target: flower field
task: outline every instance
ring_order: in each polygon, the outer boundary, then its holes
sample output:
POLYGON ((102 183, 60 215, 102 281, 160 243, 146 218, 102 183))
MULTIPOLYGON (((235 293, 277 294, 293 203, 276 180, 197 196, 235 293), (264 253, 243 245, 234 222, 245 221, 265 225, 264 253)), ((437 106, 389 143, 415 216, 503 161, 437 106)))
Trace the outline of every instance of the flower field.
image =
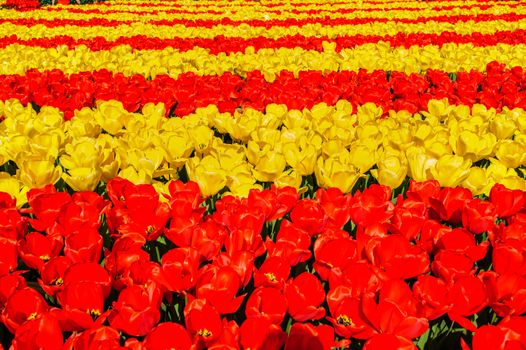
POLYGON ((517 350, 526 348, 526 2, 508 0, 498 1, 292 0, 283 1, 169 0, 117 0, 86 5, 85 1, 54 5, 48 0, 0 0, 0 350, 191 349, 261 350, 402 349, 517 350))

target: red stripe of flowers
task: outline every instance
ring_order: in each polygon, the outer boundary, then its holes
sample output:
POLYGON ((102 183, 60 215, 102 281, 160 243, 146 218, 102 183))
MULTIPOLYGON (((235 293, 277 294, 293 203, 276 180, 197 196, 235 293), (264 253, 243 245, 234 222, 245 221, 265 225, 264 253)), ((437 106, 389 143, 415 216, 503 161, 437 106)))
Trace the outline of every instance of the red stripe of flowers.
MULTIPOLYGON (((242 24, 247 24, 253 27, 261 27, 270 28, 276 26, 290 27, 291 26, 303 26, 309 24, 320 24, 325 26, 352 25, 393 22, 409 24, 426 23, 431 21, 447 23, 465 22, 469 21, 478 22, 501 20, 512 22, 518 21, 526 18, 526 14, 507 13, 498 15, 492 14, 441 16, 419 17, 414 19, 402 18, 398 18, 394 20, 385 18, 339 18, 333 19, 329 17, 323 18, 297 19, 291 18, 280 20, 256 20, 238 21, 227 18, 223 18, 219 20, 195 20, 185 19, 163 20, 156 20, 145 22, 154 25, 165 25, 170 26, 182 24, 188 27, 202 27, 209 28, 219 25, 227 25, 238 26, 242 24)), ((41 25, 48 27, 55 27, 68 25, 79 26, 102 26, 113 27, 118 25, 129 24, 136 21, 129 21, 109 20, 101 18, 94 18, 87 20, 61 19, 5 18, 1 18, 0 23, 12 23, 16 25, 30 26, 41 25)))
POLYGON ((291 109, 311 108, 315 104, 323 102, 333 106, 339 99, 350 100, 355 106, 370 102, 381 106, 386 114, 389 110, 407 110, 414 112, 426 110, 429 99, 449 98, 450 103, 470 105, 478 103, 499 109, 505 106, 526 108, 526 73, 520 66, 507 70, 503 64, 492 62, 487 67, 487 73, 475 71, 453 74, 431 69, 424 75, 380 71, 334 72, 324 75, 318 71, 302 71, 296 80, 291 72, 283 71, 273 83, 266 82, 260 71, 249 72, 246 78, 228 73, 222 75, 198 76, 192 73, 181 74, 176 80, 164 74, 148 81, 142 74, 127 77, 120 73, 114 74, 106 70, 73 74, 68 77, 60 70, 40 72, 36 70, 29 71, 24 75, 0 75, 0 100, 16 98, 25 103, 33 103, 39 106, 47 105, 54 106, 64 111, 69 120, 74 110, 93 106, 96 100, 121 100, 128 111, 139 111, 145 103, 164 102, 170 114, 181 116, 194 112, 196 108, 214 104, 223 112, 233 112, 238 108, 250 107, 262 111, 270 103, 285 104, 291 109))
POLYGON ((177 48, 181 53, 197 47, 208 49, 210 54, 244 52, 247 47, 252 46, 257 50, 268 48, 294 48, 298 47, 307 50, 323 51, 323 41, 336 43, 336 51, 370 43, 376 43, 380 41, 387 42, 393 47, 404 47, 408 48, 415 45, 422 46, 431 44, 441 46, 448 43, 470 43, 476 46, 487 46, 499 44, 505 44, 514 45, 526 43, 526 30, 521 30, 511 31, 498 31, 492 34, 475 33, 471 34, 461 34, 450 32, 443 32, 439 34, 407 33, 399 33, 395 35, 364 35, 342 36, 332 39, 325 37, 308 37, 300 35, 290 36, 285 36, 275 39, 263 37, 247 38, 218 36, 212 39, 206 38, 178 38, 164 39, 148 37, 143 35, 128 37, 120 37, 116 40, 109 40, 103 37, 97 37, 89 39, 76 39, 70 36, 59 36, 47 38, 34 38, 26 40, 19 39, 16 35, 0 38, 0 49, 13 44, 18 44, 27 46, 49 48, 65 45, 72 49, 80 45, 84 45, 93 51, 108 50, 120 45, 128 45, 137 50, 160 50, 168 47, 177 48))

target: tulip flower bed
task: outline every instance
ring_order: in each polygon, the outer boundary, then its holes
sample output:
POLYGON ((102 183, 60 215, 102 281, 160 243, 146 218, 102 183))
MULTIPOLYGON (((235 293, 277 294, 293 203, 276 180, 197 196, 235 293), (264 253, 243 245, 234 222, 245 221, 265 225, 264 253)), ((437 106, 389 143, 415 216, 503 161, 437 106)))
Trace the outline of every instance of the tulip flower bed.
POLYGON ((400 349, 439 350, 526 349, 526 5, 516 1, 264 1, 117 0, 83 6, 44 6, 46 1, 8 0, 0 10, 0 350, 111 349, 160 350, 168 349, 263 350, 400 349))

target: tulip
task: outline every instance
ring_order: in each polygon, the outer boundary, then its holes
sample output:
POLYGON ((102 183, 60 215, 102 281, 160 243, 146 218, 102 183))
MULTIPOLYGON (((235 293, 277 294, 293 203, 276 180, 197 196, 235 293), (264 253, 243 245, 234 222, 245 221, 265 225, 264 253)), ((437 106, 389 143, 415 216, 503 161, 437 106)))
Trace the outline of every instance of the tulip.
POLYGON ((11 294, 6 303, 1 315, 1 320, 11 333, 15 333, 15 331, 28 321, 38 318, 48 311, 49 306, 44 299, 38 292, 31 288, 26 287, 15 291, 11 294))
POLYGON ((312 274, 304 272, 286 284, 285 289, 285 296, 288 301, 288 311, 294 320, 301 322, 308 320, 316 320, 325 316, 325 309, 320 306, 325 297, 325 293, 319 280, 312 274))
POLYGON ((33 188, 39 188, 49 184, 54 184, 59 180, 62 174, 62 168, 55 166, 53 161, 49 160, 26 160, 18 163, 19 168, 17 171, 17 178, 26 186, 33 188))
POLYGON ((164 322, 166 323, 161 323, 152 330, 145 338, 143 342, 144 347, 149 350, 163 350, 167 348, 177 348, 183 350, 190 350, 192 344, 189 336, 185 328, 179 324, 171 322, 164 322))
POLYGON ((216 309, 211 306, 206 300, 200 299, 195 299, 187 304, 184 311, 186 327, 194 343, 207 344, 212 343, 221 336, 223 328, 219 314, 216 309))
POLYGON ((345 193, 349 193, 361 176, 360 170, 354 167, 346 154, 342 153, 325 159, 319 156, 315 170, 316 179, 319 186, 323 188, 336 187, 345 193))
POLYGON ((516 141, 510 140, 503 140, 498 143, 495 155, 499 161, 501 161, 506 167, 511 168, 516 168, 520 166, 526 164, 526 146, 522 143, 516 141))
POLYGON ((222 169, 218 160, 211 156, 206 156, 200 160, 196 157, 192 158, 186 163, 186 167, 190 180, 194 181, 199 184, 200 189, 205 197, 214 195, 224 188, 227 182, 227 173, 222 169))
POLYGON ((396 188, 400 186, 406 177, 408 168, 407 165, 407 161, 402 153, 397 152, 393 150, 389 150, 382 155, 378 161, 377 165, 377 169, 371 169, 371 175, 375 177, 380 184, 396 188))
POLYGON ((260 349, 264 350, 279 349, 284 345, 288 335, 277 325, 273 324, 265 318, 247 318, 240 327, 240 343, 244 349, 260 349))
POLYGON ((133 336, 143 336, 149 333, 155 326, 160 318, 160 306, 162 299, 161 291, 155 282, 148 282, 143 286, 135 285, 125 288, 120 294, 113 306, 113 312, 109 315, 108 319, 111 326, 118 330, 133 336))
POLYGON ((447 155, 440 157, 434 167, 430 168, 430 171, 433 178, 439 182, 441 186, 446 187, 454 187, 458 186, 461 182, 465 180, 469 174, 468 170, 471 166, 471 161, 456 155, 447 155))
POLYGON ((108 101, 106 102, 100 102, 97 104, 97 108, 94 114, 94 117, 97 123, 107 132, 112 135, 118 135, 121 131, 124 126, 130 119, 130 115, 123 107, 122 103, 115 101, 108 101))
POLYGON ((197 299, 198 298, 206 300, 221 314, 228 314, 235 313, 239 308, 245 296, 246 295, 236 296, 241 286, 241 282, 239 277, 235 270, 230 266, 216 267, 213 265, 209 265, 208 268, 204 268, 200 270, 200 275, 197 281, 196 290, 197 299))
POLYGON ((247 318, 265 318, 271 321, 272 324, 279 325, 282 323, 287 312, 287 301, 281 292, 277 288, 261 287, 253 291, 247 301, 245 312, 247 318))
POLYGON ((32 319, 25 323, 17 329, 12 344, 12 350, 21 350, 23 349, 34 350, 38 349, 43 350, 61 349, 63 345, 63 336, 62 331, 56 319, 49 314, 45 314, 32 319))

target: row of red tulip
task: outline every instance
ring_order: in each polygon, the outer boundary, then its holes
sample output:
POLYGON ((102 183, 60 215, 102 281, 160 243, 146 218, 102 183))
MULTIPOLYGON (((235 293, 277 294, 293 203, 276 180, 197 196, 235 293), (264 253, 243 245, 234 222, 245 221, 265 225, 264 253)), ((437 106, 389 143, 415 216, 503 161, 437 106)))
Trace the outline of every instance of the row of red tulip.
POLYGON ((526 193, 496 185, 487 199, 473 198, 468 189, 439 187, 438 182, 412 183, 405 194, 394 197, 388 187, 375 185, 347 196, 336 189, 318 190, 314 198, 303 198, 292 188, 253 190, 247 198, 204 199, 195 183, 170 182, 167 198, 161 198, 151 185, 136 185, 117 177, 98 192, 59 192, 52 186, 28 192, 29 208, 17 209, 14 201, 8 194, 0 194, 0 304, 2 324, 13 334, 13 349, 57 349, 64 343, 70 349, 118 348, 151 349, 181 348, 214 349, 279 349, 324 349, 364 345, 366 349, 415 349, 419 341, 447 346, 472 345, 474 349, 498 348, 502 345, 526 348, 526 298, 526 193))

